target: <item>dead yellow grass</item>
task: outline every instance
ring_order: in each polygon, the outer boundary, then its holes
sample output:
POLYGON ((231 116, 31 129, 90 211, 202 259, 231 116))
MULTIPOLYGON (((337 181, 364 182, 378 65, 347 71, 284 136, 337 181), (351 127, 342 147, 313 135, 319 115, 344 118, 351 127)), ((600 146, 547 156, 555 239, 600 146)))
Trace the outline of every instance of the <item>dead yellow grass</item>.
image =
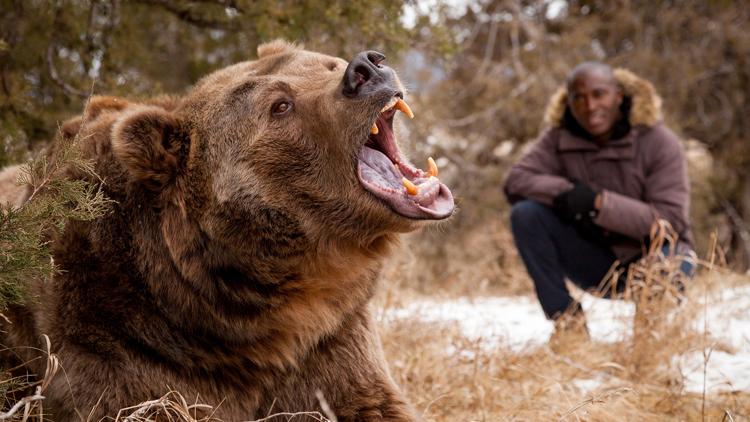
MULTIPOLYGON (((146 422, 157 421, 184 422, 216 422, 221 421, 213 416, 216 407, 201 403, 188 403, 184 397, 178 391, 171 391, 160 398, 144 402, 121 410, 115 418, 113 422, 146 422)), ((315 410, 310 412, 284 413, 274 413, 253 422, 307 421, 312 422, 336 422, 335 417, 331 415, 327 417, 315 410)), ((325 413, 331 413, 327 408, 325 413)))
MULTIPOLYGON (((417 323, 413 321, 394 321, 384 327, 383 337, 384 345, 395 378, 428 421, 545 421, 549 420, 626 421, 702 420, 719 421, 726 415, 750 415, 750 397, 747 393, 719 394, 706 397, 703 411, 703 396, 684 392, 681 374, 668 364, 672 357, 693 349, 699 349, 707 343, 701 333, 666 324, 663 334, 645 342, 630 338, 614 344, 589 343, 570 345, 565 354, 557 354, 546 345, 516 353, 504 346, 489 351, 466 339, 456 326, 417 323), (586 386, 589 382, 595 387, 587 391, 586 386)), ((700 310, 685 309, 686 314, 700 310)))
MULTIPOLYGON (((489 350, 478 342, 467 340, 456 325, 425 323, 414 320, 390 319, 383 327, 384 347, 395 378, 428 421, 726 421, 743 420, 750 415, 750 394, 746 392, 705 394, 686 392, 683 376, 673 359, 690 351, 703 351, 707 362, 711 350, 723 347, 711 337, 711 326, 697 327, 692 322, 707 310, 700 304, 722 289, 750 283, 748 278, 731 273, 716 266, 720 253, 714 249, 709 260, 697 261, 703 271, 688 284, 685 293, 678 292, 669 281, 678 273, 679 260, 656 258, 664 241, 670 241, 669 228, 657 227, 650 258, 633 267, 628 275, 630 287, 623 295, 626 300, 641 298, 635 317, 633 335, 610 344, 591 342, 564 345, 563 352, 554 353, 548 345, 531 347, 519 353, 503 346, 489 350), (684 294, 680 306, 675 297, 684 294)), ((383 307, 398 307, 425 297, 413 289, 388 290, 379 300, 383 307)), ((442 294, 448 300, 451 295, 442 294)))
MULTIPOLYGON (((683 376, 670 364, 672 358, 691 350, 702 350, 711 344, 710 337, 681 325, 689 316, 701 311, 696 304, 680 311, 678 316, 663 324, 643 338, 630 337, 613 344, 588 343, 569 345, 565 354, 554 353, 547 345, 517 353, 504 346, 489 351, 466 339, 456 327, 405 321, 395 321, 385 326, 383 336, 385 347, 394 375, 428 420, 441 421, 458 420, 580 420, 611 421, 634 420, 720 420, 726 415, 748 415, 750 411, 750 396, 746 393, 710 395, 704 399, 700 394, 685 393, 683 376), (595 388, 587 391, 584 384, 594 382, 595 388)), ((687 295, 701 294, 700 290, 707 279, 704 275, 687 295)))
POLYGON ((11 420, 25 421, 30 420, 34 421, 39 420, 44 420, 44 411, 43 404, 44 398, 43 394, 47 389, 52 380, 60 369, 60 364, 58 359, 54 354, 50 353, 51 348, 50 339, 44 334, 45 353, 47 357, 45 373, 39 382, 32 382, 25 378, 21 379, 11 379, 0 382, 5 387, 8 385, 13 385, 13 389, 3 388, 5 396, 3 402, 5 405, 0 414, 0 421, 11 420), (13 400, 17 394, 22 394, 24 391, 29 393, 13 400))

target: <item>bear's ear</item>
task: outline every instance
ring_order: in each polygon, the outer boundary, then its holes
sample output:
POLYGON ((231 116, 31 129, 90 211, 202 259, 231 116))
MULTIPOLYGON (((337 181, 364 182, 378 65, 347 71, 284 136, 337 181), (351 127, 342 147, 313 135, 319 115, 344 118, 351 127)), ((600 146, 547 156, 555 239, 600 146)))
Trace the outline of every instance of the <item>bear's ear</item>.
POLYGON ((109 96, 92 96, 84 108, 84 115, 83 119, 86 121, 93 121, 103 113, 110 111, 122 111, 131 104, 128 101, 120 98, 109 96))
POLYGON ((181 152, 189 137, 185 135, 179 119, 170 112, 162 108, 154 106, 141 106, 134 108, 119 118, 112 128, 112 149, 117 160, 126 168, 132 179, 136 180, 152 191, 159 191, 172 181, 182 164, 181 152))
POLYGON ((264 57, 282 53, 294 51, 300 47, 292 43, 290 43, 282 39, 278 39, 262 44, 257 48, 257 54, 259 59, 264 57))
POLYGON ((115 97, 107 96, 93 96, 88 101, 85 106, 83 115, 68 120, 63 123, 60 128, 60 132, 64 139, 73 139, 80 131, 84 123, 91 123, 101 115, 106 112, 116 112, 124 110, 130 103, 126 100, 115 97))

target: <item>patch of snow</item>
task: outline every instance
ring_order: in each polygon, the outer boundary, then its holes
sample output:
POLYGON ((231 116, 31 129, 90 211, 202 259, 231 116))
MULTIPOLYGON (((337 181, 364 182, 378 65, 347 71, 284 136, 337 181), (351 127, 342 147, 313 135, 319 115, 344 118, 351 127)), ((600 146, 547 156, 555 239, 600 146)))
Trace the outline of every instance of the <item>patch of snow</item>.
MULTIPOLYGON (((409 304, 406 308, 391 309, 387 315, 398 319, 413 317, 425 322, 456 324, 466 338, 475 341, 481 341, 481 346, 490 350, 502 345, 510 347, 513 351, 520 351, 529 347, 546 343, 553 330, 553 323, 546 319, 536 299, 528 297, 486 297, 473 299, 461 298, 451 301, 438 301, 427 299, 409 304)), ((587 322, 592 338, 600 342, 614 342, 620 340, 632 331, 631 323, 634 307, 632 303, 621 301, 611 301, 584 294, 581 301, 587 316, 587 322)))
POLYGON ((572 383, 577 389, 584 393, 592 392, 596 390, 603 384, 604 380, 600 377, 596 377, 594 378, 587 378, 585 379, 581 378, 572 380, 572 383))
POLYGON ((508 345, 516 352, 530 345, 544 343, 551 333, 553 328, 552 323, 546 320, 537 303, 526 297, 488 297, 472 299, 462 298, 452 301, 441 301, 427 300, 411 303, 407 307, 390 310, 387 316, 399 319, 415 317, 423 322, 456 324, 466 338, 474 341, 481 340, 480 346, 490 350, 502 345, 508 345))
MULTIPOLYGON (((709 359, 706 366, 705 385, 707 393, 742 391, 750 391, 750 351, 737 352, 733 354, 722 351, 714 350, 708 355, 709 359)), ((699 350, 675 358, 675 363, 684 376, 685 391, 698 393, 702 392, 704 387, 704 359, 703 352, 699 350)))
POLYGON ((593 340, 601 342, 611 343, 622 340, 632 335, 632 323, 635 310, 635 306, 633 302, 618 300, 610 300, 598 298, 588 294, 583 294, 583 296, 579 299, 586 315, 586 319, 590 335, 593 340))
MULTIPOLYGON (((386 314, 386 320, 408 319, 413 318, 430 323, 455 324, 466 338, 477 342, 479 347, 488 352, 502 346, 508 347, 516 353, 546 343, 553 330, 553 324, 546 319, 536 299, 531 297, 483 297, 472 299, 464 298, 448 301, 425 299, 411 303, 402 308, 390 309, 386 314)), ((724 290, 705 302, 705 311, 696 318, 696 328, 701 329, 706 320, 711 339, 729 347, 730 351, 712 350, 707 366, 706 387, 708 392, 727 391, 750 391, 750 293, 750 286, 724 290)), ((592 340, 599 342, 613 343, 627 338, 632 335, 632 321, 635 310, 634 304, 626 301, 601 299, 584 293, 579 299, 583 306, 592 340)), ((687 392, 703 392, 703 354, 700 350, 675 357, 674 364, 683 372, 687 392)), ((585 391, 596 389, 601 380, 577 380, 577 387, 585 391)), ((451 354, 459 353, 463 357, 471 359, 475 352, 463 350, 446 350, 451 354)))
MULTIPOLYGON (((723 346, 728 346, 729 351, 719 350, 711 350, 707 364, 706 381, 707 392, 750 391, 750 285, 722 290, 718 294, 709 296, 705 302, 705 311, 700 314, 695 322, 695 327, 699 332, 706 328, 707 333, 714 342, 709 348, 718 342, 723 346)), ((703 351, 698 350, 678 357, 677 362, 685 378, 685 387, 688 392, 703 392, 703 374, 704 360, 703 351)))
POLYGON ((705 324, 710 335, 723 341, 734 349, 750 351, 750 285, 736 288, 723 290, 716 294, 707 298, 705 311, 700 314, 695 323, 695 329, 702 331, 705 324))

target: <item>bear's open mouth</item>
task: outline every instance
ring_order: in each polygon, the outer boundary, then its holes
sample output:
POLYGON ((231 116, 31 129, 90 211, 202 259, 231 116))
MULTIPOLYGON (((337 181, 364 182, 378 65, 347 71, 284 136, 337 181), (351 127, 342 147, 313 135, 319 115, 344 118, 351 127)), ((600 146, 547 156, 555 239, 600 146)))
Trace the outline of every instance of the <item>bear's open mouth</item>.
POLYGON ((451 215, 454 208, 454 201, 451 191, 439 181, 437 167, 432 159, 428 159, 428 172, 413 166, 401 155, 395 140, 392 125, 394 116, 397 110, 413 117, 411 110, 401 97, 394 96, 381 110, 372 127, 367 141, 359 152, 358 169, 359 180, 366 189, 387 204, 393 210, 402 216, 419 219, 442 219, 451 215))

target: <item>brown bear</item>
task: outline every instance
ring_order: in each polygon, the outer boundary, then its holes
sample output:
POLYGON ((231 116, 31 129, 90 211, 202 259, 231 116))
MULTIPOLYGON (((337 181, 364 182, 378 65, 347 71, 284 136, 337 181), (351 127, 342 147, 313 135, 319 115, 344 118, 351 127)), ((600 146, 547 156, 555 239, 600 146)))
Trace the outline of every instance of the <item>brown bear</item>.
MULTIPOLYGON (((46 391, 45 409, 54 421, 93 420, 115 415, 119 409, 158 397, 174 389, 188 400, 217 405, 213 417, 227 421, 248 420, 278 412, 321 410, 321 395, 340 421, 405 421, 418 419, 390 377, 367 304, 375 291, 380 264, 400 233, 412 231, 428 221, 449 218, 455 206, 449 189, 439 181, 432 162, 427 172, 414 166, 399 151, 392 128, 397 110, 411 114, 396 72, 383 64, 384 56, 374 51, 359 53, 351 62, 305 50, 280 40, 259 46, 257 60, 235 64, 204 77, 182 97, 136 102, 110 97, 92 97, 82 115, 64 124, 60 136, 77 139, 84 156, 94 161, 101 180, 71 169, 65 177, 82 178, 102 187, 115 204, 110 214, 90 222, 72 221, 53 240, 54 261, 60 270, 51 281, 32 283, 33 300, 6 313, 11 323, 3 323, 6 346, 39 345, 41 334, 47 334, 63 368, 46 391)), ((28 364, 40 375, 43 359, 28 364)))

